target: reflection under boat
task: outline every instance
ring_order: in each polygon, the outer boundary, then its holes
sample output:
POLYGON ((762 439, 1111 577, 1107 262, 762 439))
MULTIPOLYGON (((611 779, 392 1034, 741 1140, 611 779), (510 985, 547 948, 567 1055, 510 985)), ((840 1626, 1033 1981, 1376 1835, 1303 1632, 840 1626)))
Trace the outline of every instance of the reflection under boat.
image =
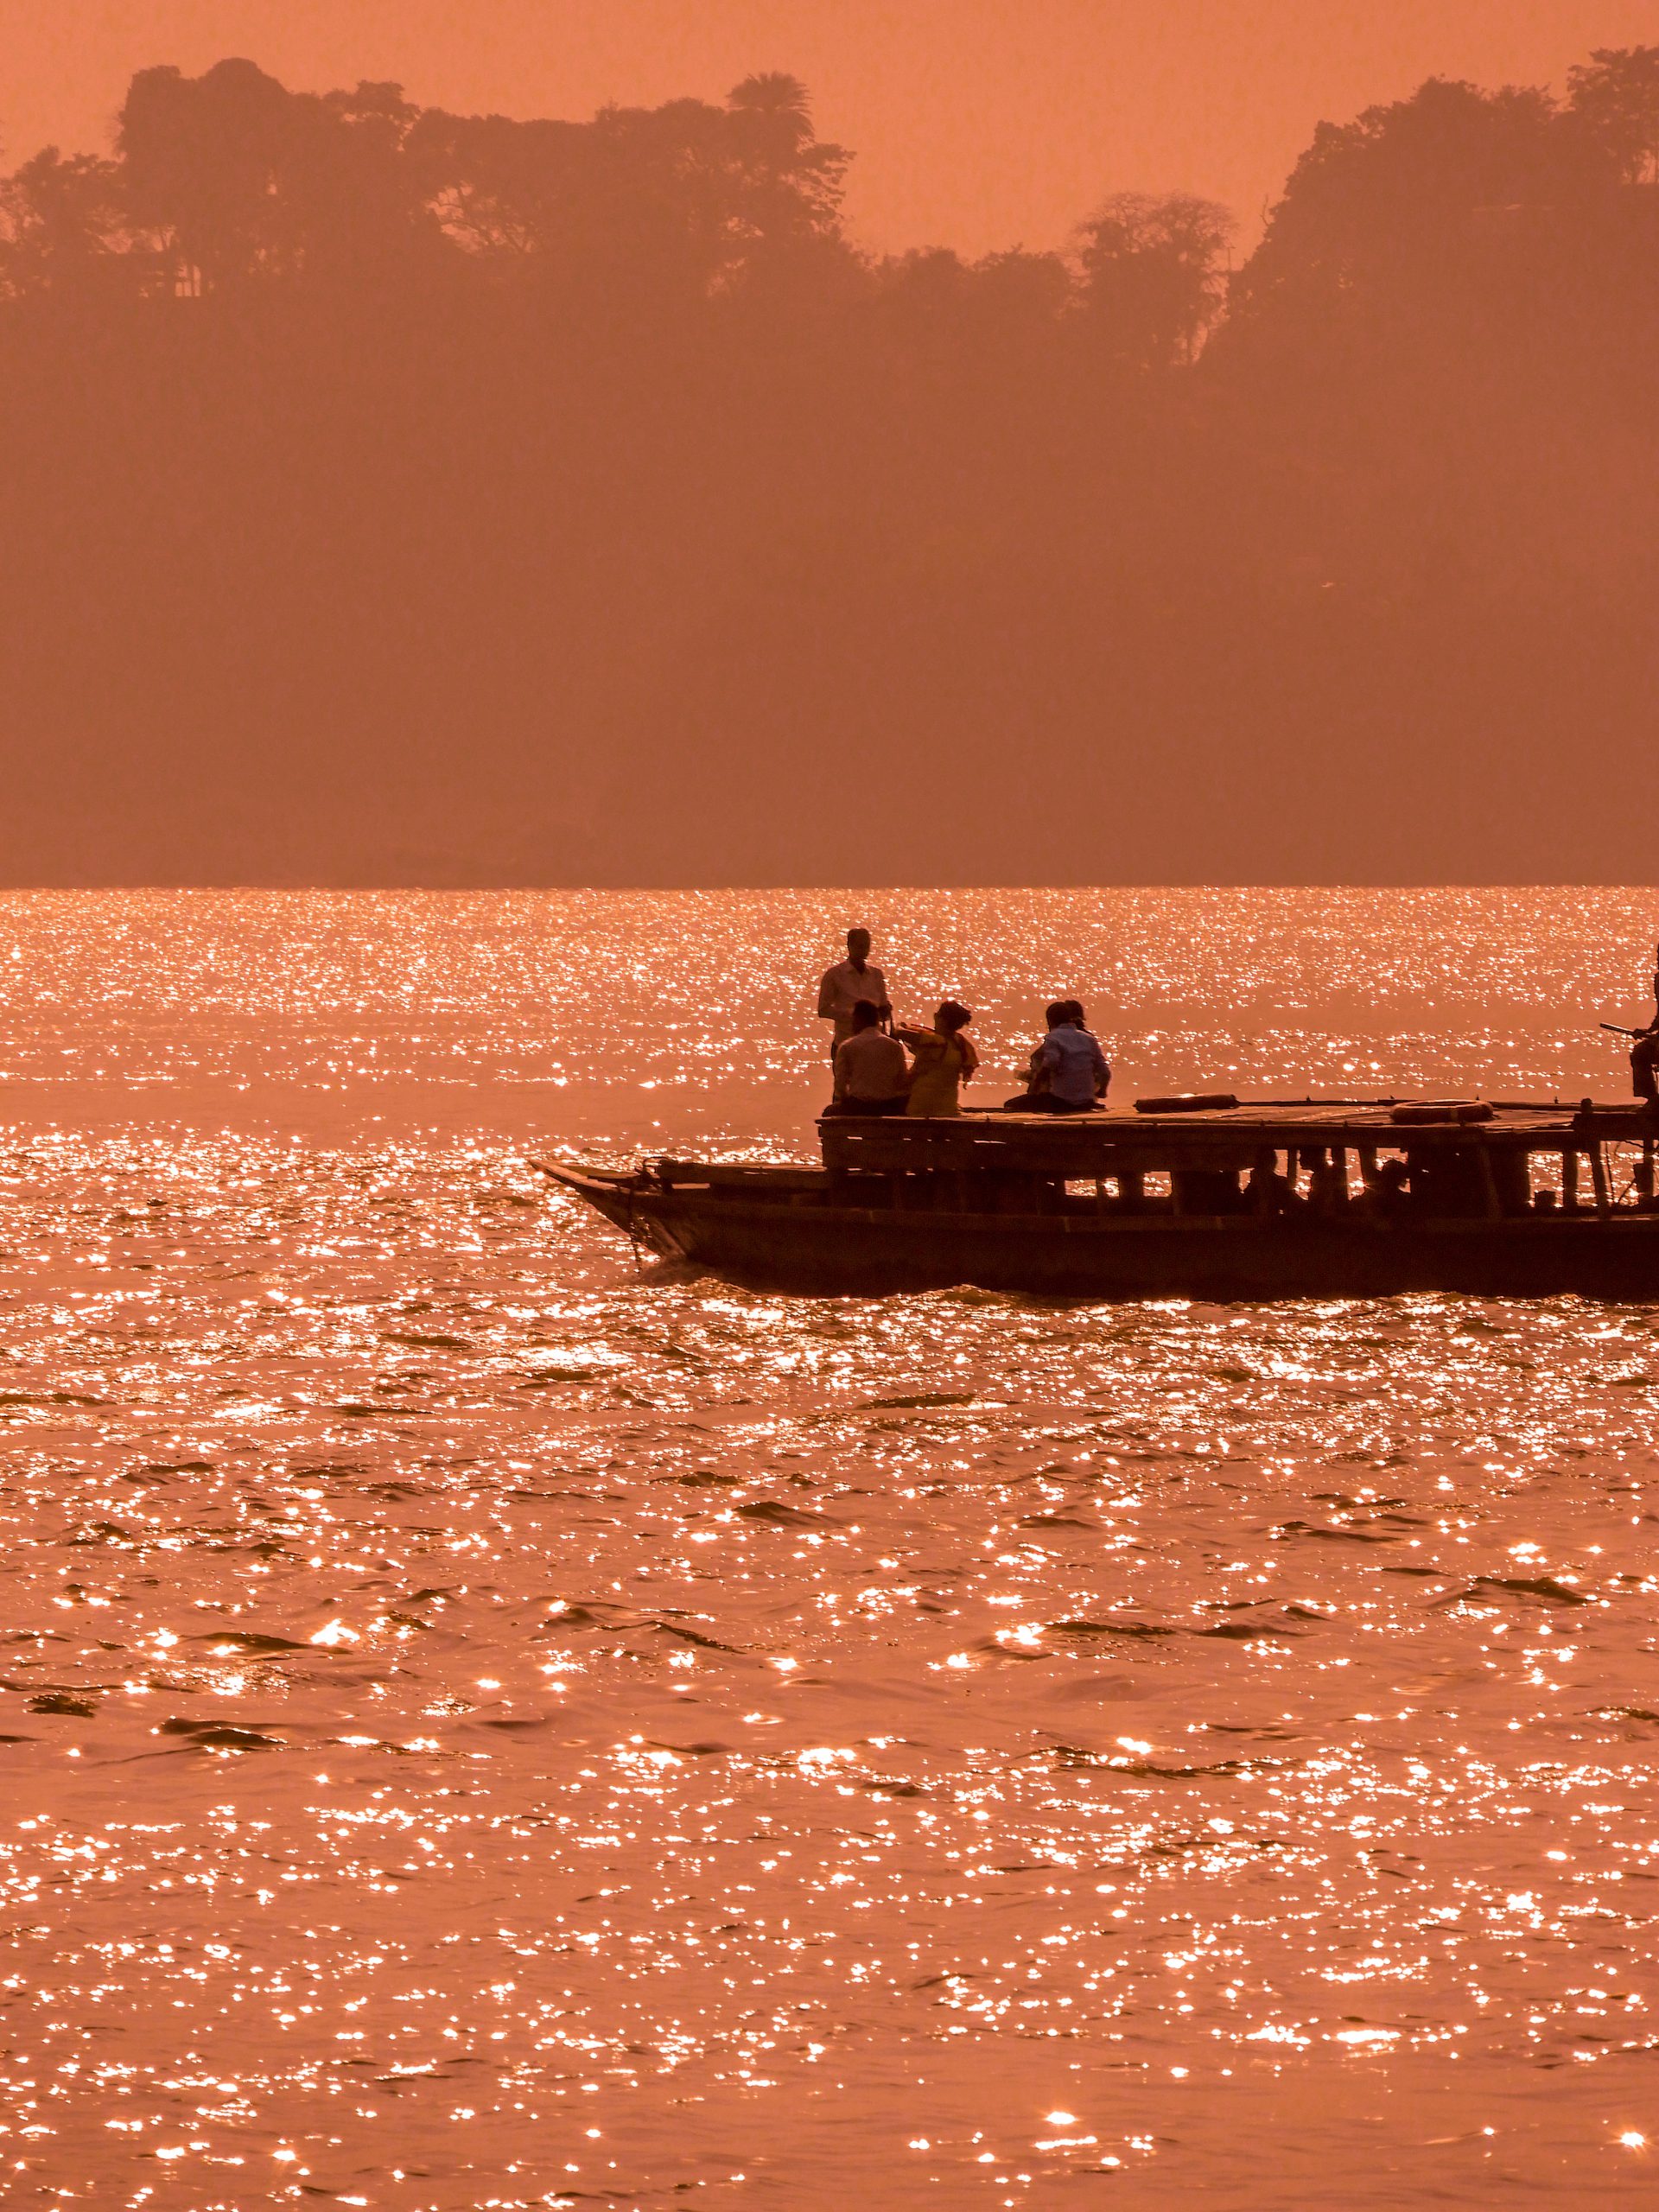
POLYGON ((1434 1290, 1500 1295, 1584 1294, 1624 1299, 1659 1298, 1659 1213, 1654 1199, 1656 1116, 1631 1106, 1417 1100, 1248 1102, 1214 1098, 1139 1101, 1135 1110, 1063 1117, 969 1109, 951 1118, 824 1118, 818 1124, 822 1166, 808 1167, 658 1159, 624 1170, 537 1162, 641 1245, 760 1288, 824 1294, 876 1294, 958 1286, 1090 1298, 1351 1296, 1434 1290), (1269 1153, 1276 1162, 1319 1156, 1318 1198, 1271 1211, 1251 1195, 1248 1177, 1269 1153))

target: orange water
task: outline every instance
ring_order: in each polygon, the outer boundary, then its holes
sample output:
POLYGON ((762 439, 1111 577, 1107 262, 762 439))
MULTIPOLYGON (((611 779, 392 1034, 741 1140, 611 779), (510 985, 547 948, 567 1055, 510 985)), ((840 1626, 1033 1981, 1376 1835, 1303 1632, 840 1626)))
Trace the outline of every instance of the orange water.
POLYGON ((1622 1065, 1593 1023, 1645 1017, 1653 893, 1077 893, 396 897, 138 893, 0 898, 0 1861, 8 1937, 0 2026, 0 2199, 9 2204, 757 2207, 1642 2205, 1659 2196, 1653 1918, 1659 1904, 1653 1310, 1564 1300, 1058 1306, 969 1291, 874 1302, 771 1300, 633 1263, 612 1231, 541 1186, 527 1156, 554 1143, 805 1154, 822 1077, 815 981, 849 919, 870 921, 902 1013, 950 991, 975 1004, 989 1097, 1009 1087, 1046 996, 1083 993, 1121 1086, 1622 1095, 1622 1065))

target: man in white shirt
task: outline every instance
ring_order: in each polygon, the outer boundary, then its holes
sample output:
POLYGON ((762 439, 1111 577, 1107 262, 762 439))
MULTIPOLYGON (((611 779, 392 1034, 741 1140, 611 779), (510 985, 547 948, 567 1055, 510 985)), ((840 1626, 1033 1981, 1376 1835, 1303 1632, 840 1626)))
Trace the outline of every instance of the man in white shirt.
POLYGON ((881 1016, 874 1002, 861 1001, 853 1008, 851 1034, 836 1051, 834 1100, 830 1111, 841 1116, 879 1116, 906 1112, 910 1071, 903 1044, 880 1027, 881 1016))
POLYGON ((872 940, 868 931, 856 926, 847 933, 848 958, 828 970, 821 981, 817 1018, 834 1022, 830 1052, 833 1065, 837 1050, 852 1034, 854 1007, 863 1002, 875 1007, 880 1021, 889 1020, 892 1011, 882 972, 868 961, 872 940))

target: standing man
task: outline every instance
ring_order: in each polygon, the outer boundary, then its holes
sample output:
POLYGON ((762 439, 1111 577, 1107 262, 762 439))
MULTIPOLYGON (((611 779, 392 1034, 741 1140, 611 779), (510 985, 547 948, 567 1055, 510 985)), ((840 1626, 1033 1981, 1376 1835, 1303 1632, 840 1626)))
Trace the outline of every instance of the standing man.
POLYGON ((1634 1096, 1653 1107, 1659 1108, 1659 1083, 1655 1073, 1659 1065, 1659 952, 1656 956, 1654 980, 1655 1017, 1643 1032, 1637 1033, 1630 1058, 1634 1096))
POLYGON ((869 931, 855 926, 847 934, 848 958, 828 969, 821 982, 818 1003, 818 1018, 834 1022, 830 1058, 834 1065, 836 1051, 852 1034, 854 1007, 862 1002, 874 1006, 880 1023, 890 1021, 892 1010, 881 970, 868 961, 872 943, 869 931))

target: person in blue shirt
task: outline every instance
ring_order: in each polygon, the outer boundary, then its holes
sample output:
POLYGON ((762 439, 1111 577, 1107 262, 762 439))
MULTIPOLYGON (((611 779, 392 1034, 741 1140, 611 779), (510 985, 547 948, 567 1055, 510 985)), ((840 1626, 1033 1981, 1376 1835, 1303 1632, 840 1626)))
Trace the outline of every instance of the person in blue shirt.
POLYGON ((1026 1094, 1006 1103, 1009 1110, 1070 1115, 1096 1110, 1104 1103, 1111 1071, 1097 1039, 1087 1027, 1085 1009, 1079 1001, 1071 1000, 1052 1003, 1046 1010, 1047 1033, 1030 1058, 1030 1084, 1026 1094))

